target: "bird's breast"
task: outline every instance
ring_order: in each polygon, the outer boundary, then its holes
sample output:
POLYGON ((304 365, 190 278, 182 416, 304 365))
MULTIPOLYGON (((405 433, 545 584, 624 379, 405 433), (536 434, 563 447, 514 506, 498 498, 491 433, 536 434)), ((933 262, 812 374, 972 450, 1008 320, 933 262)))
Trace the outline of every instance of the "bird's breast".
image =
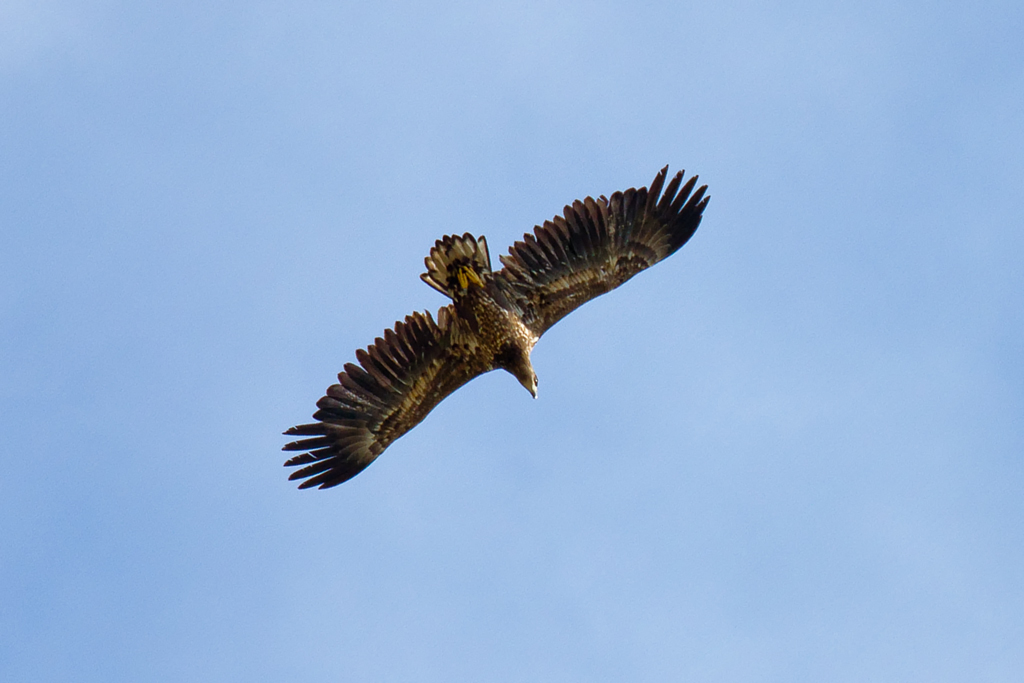
POLYGON ((483 290, 470 287, 465 296, 456 298, 456 309, 460 316, 464 318, 482 345, 497 352, 510 344, 522 348, 528 353, 536 342, 536 338, 515 313, 501 306, 483 290))

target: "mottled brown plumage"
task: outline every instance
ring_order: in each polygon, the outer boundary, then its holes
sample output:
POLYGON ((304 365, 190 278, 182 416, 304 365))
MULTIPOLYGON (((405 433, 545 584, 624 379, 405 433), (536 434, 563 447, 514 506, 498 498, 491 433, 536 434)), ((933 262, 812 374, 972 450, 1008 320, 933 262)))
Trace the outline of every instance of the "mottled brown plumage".
POLYGON ((304 479, 299 488, 336 486, 359 473, 397 439, 421 421, 444 398, 477 375, 500 368, 511 372, 535 398, 538 382, 530 361, 530 351, 543 333, 578 306, 610 290, 679 249, 697 229, 708 201, 705 185, 694 190, 696 175, 682 185, 682 171, 663 187, 668 167, 661 170, 650 186, 577 202, 509 248, 509 255, 500 257, 503 269, 493 273, 485 238, 467 234, 439 239, 425 260, 427 271, 421 277, 428 284, 453 300, 438 311, 436 323, 430 314, 413 313, 366 349, 355 352, 359 365, 349 363, 318 404, 313 423, 293 427, 284 434, 307 437, 286 445, 283 450, 304 452, 289 459, 285 466, 303 465, 289 479, 304 479))

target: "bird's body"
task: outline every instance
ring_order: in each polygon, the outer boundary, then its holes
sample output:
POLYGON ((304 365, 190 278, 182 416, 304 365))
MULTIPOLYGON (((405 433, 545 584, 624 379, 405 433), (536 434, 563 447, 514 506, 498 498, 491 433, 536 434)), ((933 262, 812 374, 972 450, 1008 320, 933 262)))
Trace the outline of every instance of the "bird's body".
POLYGON ((497 368, 508 370, 536 399, 537 381, 529 356, 540 335, 579 305, 622 284, 635 274, 675 252, 696 230, 707 202, 705 185, 693 192, 696 175, 681 188, 682 172, 676 175, 661 194, 667 167, 646 187, 577 202, 514 245, 501 261, 505 268, 493 273, 485 237, 467 234, 439 239, 425 260, 427 271, 421 278, 453 301, 438 311, 436 323, 430 314, 414 313, 356 355, 359 365, 349 363, 320 401, 312 423, 291 428, 285 434, 309 437, 285 445, 285 451, 307 451, 288 460, 286 466, 306 465, 289 478, 306 479, 299 488, 336 486, 359 473, 394 441, 425 418, 440 401, 474 377, 497 368))

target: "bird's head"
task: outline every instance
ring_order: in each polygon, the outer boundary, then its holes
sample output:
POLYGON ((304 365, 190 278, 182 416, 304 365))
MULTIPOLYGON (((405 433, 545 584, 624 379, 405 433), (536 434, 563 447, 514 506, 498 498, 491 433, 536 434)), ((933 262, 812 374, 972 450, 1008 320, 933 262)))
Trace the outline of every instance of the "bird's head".
POLYGON ((524 387, 530 392, 535 400, 538 396, 538 380, 535 373, 530 367, 529 374, 516 374, 517 378, 524 387))
POLYGON ((507 366, 508 371, 515 376, 522 386, 528 390, 535 399, 537 398, 538 380, 537 376, 533 368, 528 353, 516 354, 512 363, 507 366))

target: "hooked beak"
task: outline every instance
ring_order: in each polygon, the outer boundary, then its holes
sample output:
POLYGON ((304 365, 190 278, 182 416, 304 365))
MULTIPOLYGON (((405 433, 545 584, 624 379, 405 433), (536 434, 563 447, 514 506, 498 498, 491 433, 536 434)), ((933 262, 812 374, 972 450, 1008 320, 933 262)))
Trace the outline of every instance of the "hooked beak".
POLYGON ((537 385, 537 380, 535 375, 528 379, 520 378, 520 382, 523 387, 526 388, 534 399, 538 398, 537 385))

